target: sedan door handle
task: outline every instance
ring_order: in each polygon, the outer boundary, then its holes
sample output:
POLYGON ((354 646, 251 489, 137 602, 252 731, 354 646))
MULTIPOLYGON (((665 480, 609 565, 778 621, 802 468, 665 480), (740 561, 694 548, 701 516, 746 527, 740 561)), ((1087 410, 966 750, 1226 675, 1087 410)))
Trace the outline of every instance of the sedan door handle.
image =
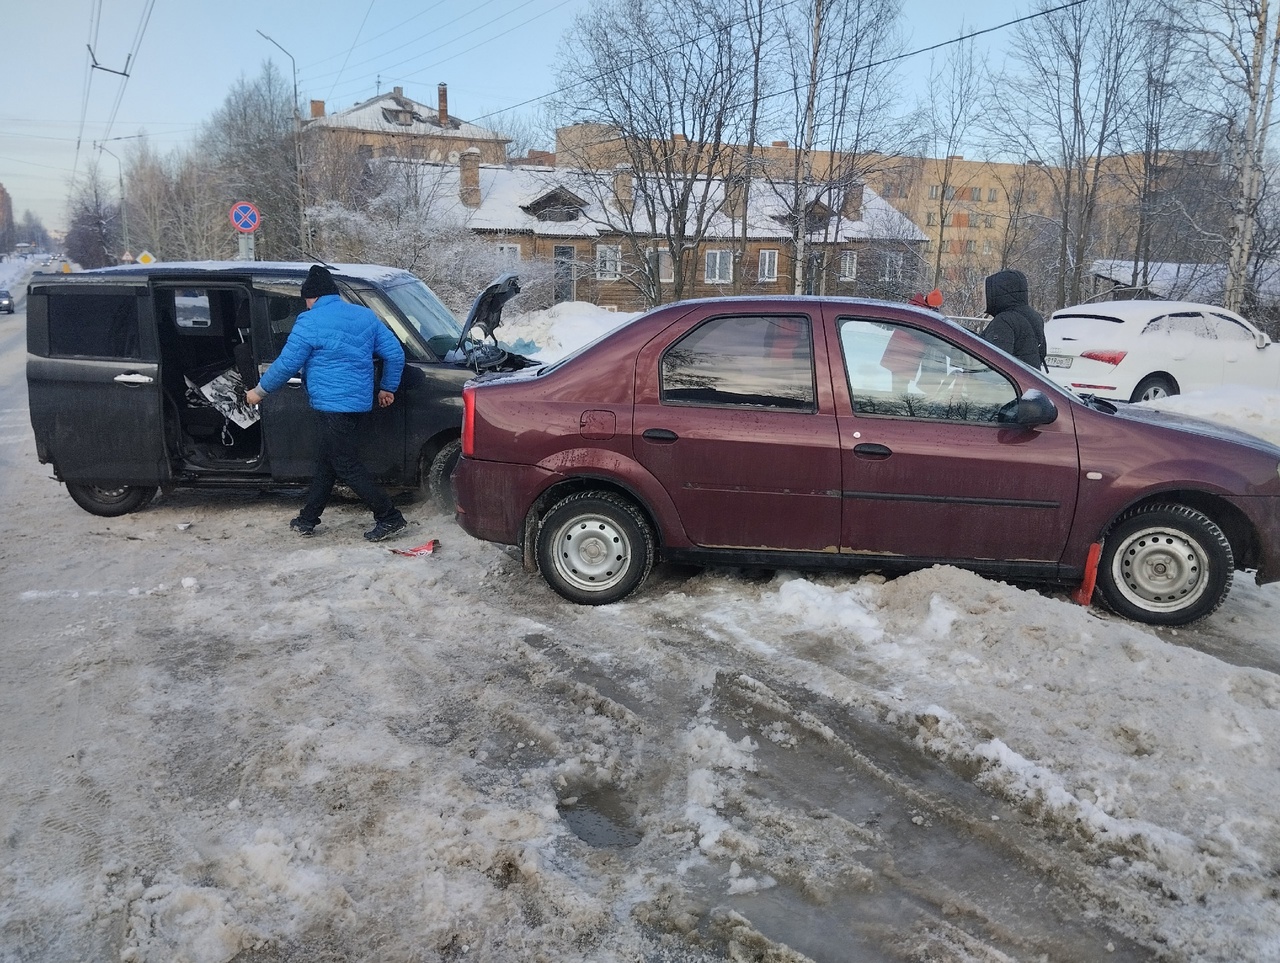
POLYGON ((130 372, 117 375, 113 378, 114 382, 131 385, 137 385, 154 384, 154 379, 148 376, 134 372, 130 372))
POLYGON ((664 443, 672 443, 678 440, 678 436, 675 432, 668 429, 656 428, 645 429, 642 436, 645 440, 664 443))
POLYGON ((872 460, 882 460, 889 457, 892 453, 891 449, 884 445, 872 443, 863 443, 855 446, 853 451, 856 456, 872 460))

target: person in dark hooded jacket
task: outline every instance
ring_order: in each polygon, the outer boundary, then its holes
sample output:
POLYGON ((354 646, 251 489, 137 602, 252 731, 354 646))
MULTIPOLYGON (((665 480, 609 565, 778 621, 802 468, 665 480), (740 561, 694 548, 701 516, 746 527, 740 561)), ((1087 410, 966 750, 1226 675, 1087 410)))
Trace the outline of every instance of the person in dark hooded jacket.
POLYGON ((1032 368, 1043 370, 1047 347, 1043 317, 1030 306, 1027 277, 1020 270, 1005 269, 985 278, 986 312, 992 316, 981 335, 984 339, 1021 360, 1032 368))

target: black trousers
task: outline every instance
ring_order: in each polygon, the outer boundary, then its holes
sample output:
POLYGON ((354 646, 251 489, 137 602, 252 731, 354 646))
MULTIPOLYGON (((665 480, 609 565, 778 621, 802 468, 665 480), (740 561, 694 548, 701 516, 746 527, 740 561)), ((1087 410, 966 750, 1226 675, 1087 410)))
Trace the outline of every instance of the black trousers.
POLYGON ((363 413, 342 413, 314 411, 319 437, 319 450, 307 499, 298 517, 305 522, 318 523, 331 495, 335 482, 340 481, 352 489, 373 512, 376 523, 401 518, 388 495, 375 481, 358 456, 358 444, 363 413))

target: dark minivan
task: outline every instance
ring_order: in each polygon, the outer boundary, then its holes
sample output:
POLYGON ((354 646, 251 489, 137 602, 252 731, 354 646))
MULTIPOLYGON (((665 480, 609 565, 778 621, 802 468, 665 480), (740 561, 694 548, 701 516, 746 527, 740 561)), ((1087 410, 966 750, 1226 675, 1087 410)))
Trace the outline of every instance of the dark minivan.
POLYGON ((899 570, 949 563, 997 576, 1076 585, 1086 601, 1096 585, 1108 607, 1133 619, 1176 626, 1203 617, 1222 604, 1236 569, 1254 569, 1259 583, 1280 581, 1280 448, 1241 432, 1144 408, 1078 397, 939 314, 870 300, 781 297, 689 301, 661 307, 628 322, 556 364, 510 374, 481 376, 464 388, 463 454, 454 473, 460 525, 475 537, 517 546, 561 596, 586 604, 614 603, 639 587, 656 558, 704 564, 899 570))
MULTIPOLYGON (((307 309, 299 291, 310 264, 236 261, 157 264, 33 276, 27 298, 28 383, 30 411, 40 463, 50 464, 77 504, 94 515, 115 516, 141 508, 163 487, 268 487, 302 483, 311 475, 316 439, 304 384, 296 378, 256 409, 244 404, 244 393, 279 353, 298 314, 307 309)), ((382 483, 394 488, 420 488, 443 501, 451 500, 448 479, 459 450, 462 384, 480 371, 521 368, 527 360, 501 350, 493 336, 504 304, 520 290, 516 275, 504 275, 482 292, 462 325, 421 280, 405 270, 371 265, 331 265, 344 299, 371 308, 403 344, 407 362, 395 405, 370 412, 361 457, 382 483)))

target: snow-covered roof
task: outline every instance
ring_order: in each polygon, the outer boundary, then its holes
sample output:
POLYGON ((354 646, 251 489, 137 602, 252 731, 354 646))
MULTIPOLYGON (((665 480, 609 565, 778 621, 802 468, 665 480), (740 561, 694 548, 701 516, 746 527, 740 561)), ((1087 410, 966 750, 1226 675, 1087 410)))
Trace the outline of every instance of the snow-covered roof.
MULTIPOLYGON (((1154 297, 1172 300, 1195 300, 1212 303, 1221 302, 1225 288, 1226 268, 1225 264, 1214 264, 1179 262, 1153 262, 1139 267, 1136 287, 1146 290, 1154 297)), ((1092 262, 1091 271, 1095 277, 1126 287, 1134 284, 1133 260, 1109 260, 1105 259, 1092 262)), ((1268 262, 1254 275, 1258 295, 1269 300, 1280 300, 1280 263, 1268 262)))
POLYGON ((445 124, 441 125, 439 108, 422 104, 393 91, 373 98, 343 110, 304 121, 304 129, 320 128, 368 131, 389 135, 437 137, 506 143, 510 140, 498 132, 467 122, 448 113, 445 124))
MULTIPOLYGON (((615 171, 591 171, 559 167, 479 165, 480 204, 473 208, 461 203, 459 166, 389 158, 387 163, 419 165, 422 197, 430 197, 437 214, 461 218, 471 230, 562 237, 595 237, 627 229, 627 218, 622 214, 613 195, 615 171), (539 201, 556 196, 583 201, 574 219, 553 220, 538 216, 539 201)), ((831 217, 828 230, 808 234, 808 241, 833 243, 865 240, 926 241, 926 235, 911 220, 863 185, 857 219, 831 217)), ((753 180, 746 215, 749 239, 789 238, 787 200, 764 179, 753 180)), ((724 211, 725 185, 722 179, 712 179, 707 187, 709 205, 721 209, 709 219, 707 239, 741 237, 741 219, 729 217, 724 211)), ((645 177, 635 176, 631 185, 636 211, 643 211, 647 188, 645 177)), ((634 222, 639 225, 644 218, 638 213, 634 222)), ((818 201, 816 190, 810 200, 818 201)))

